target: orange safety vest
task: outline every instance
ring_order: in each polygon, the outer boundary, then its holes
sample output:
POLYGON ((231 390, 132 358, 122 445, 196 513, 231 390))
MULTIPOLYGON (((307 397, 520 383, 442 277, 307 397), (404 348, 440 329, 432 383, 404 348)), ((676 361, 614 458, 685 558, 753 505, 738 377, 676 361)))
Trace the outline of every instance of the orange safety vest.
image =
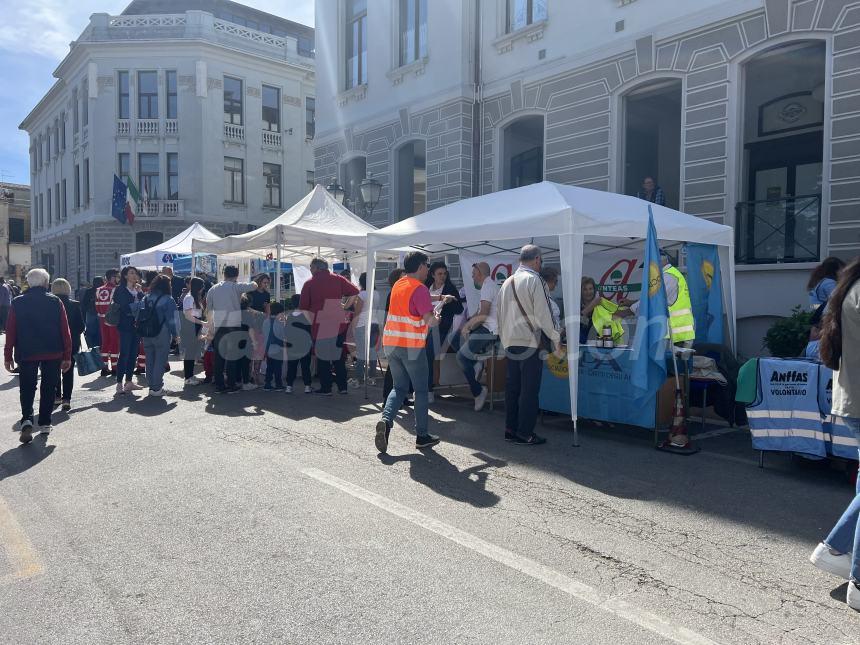
POLYGON ((412 296, 417 288, 426 288, 419 280, 408 277, 403 277, 396 282, 391 292, 389 311, 384 330, 383 339, 383 345, 391 347, 425 348, 428 331, 428 326, 421 317, 417 317, 410 313, 409 304, 412 296))

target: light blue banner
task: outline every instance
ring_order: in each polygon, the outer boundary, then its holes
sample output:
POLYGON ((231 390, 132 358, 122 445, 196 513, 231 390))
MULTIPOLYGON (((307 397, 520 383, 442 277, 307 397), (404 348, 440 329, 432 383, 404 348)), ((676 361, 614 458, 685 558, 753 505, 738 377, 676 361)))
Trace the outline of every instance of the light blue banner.
POLYGON ((717 246, 690 243, 686 245, 687 255, 687 280, 695 322, 696 342, 705 343, 722 344, 724 339, 723 328, 723 307, 721 273, 717 246))
MULTIPOLYGON (((582 347, 579 364, 578 415, 581 418, 653 428, 656 420, 656 395, 636 399, 642 393, 633 386, 631 379, 633 351, 629 350, 612 350, 593 347, 582 347)), ((560 361, 551 356, 544 364, 539 399, 540 409, 570 415, 570 399, 568 379, 568 367, 566 358, 560 361)))

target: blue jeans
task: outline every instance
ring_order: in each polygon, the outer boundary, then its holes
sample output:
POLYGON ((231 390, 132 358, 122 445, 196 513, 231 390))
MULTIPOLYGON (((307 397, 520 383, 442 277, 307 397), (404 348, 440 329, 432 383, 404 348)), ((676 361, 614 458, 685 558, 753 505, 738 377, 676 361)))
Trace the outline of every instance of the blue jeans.
MULTIPOLYGON (((157 336, 149 338, 143 338, 143 342, 145 353, 147 383, 150 391, 163 389, 163 377, 169 354, 171 342, 171 335, 166 325, 163 325, 161 330, 157 336)), ((135 362, 136 360, 136 350, 135 352, 135 362)))
MULTIPOLYGON (((855 498, 849 505, 828 536, 825 540, 825 544, 839 553, 848 553, 853 552, 853 563, 851 575, 853 581, 860 582, 860 478, 858 478, 855 498)), ((845 417, 844 421, 853 432, 858 443, 858 451, 860 451, 860 418, 849 418, 845 417)))
POLYGON ((461 335, 457 334, 452 340, 452 346, 457 347, 457 360, 462 369, 474 398, 481 394, 482 388, 475 375, 475 365, 479 362, 475 356, 484 352, 495 342, 497 337, 481 324, 470 332, 467 343, 463 344, 461 335))
POLYGON ((427 362, 425 349, 411 349, 400 347, 386 347, 385 351, 388 359, 393 381, 393 387, 386 400, 382 416, 389 424, 393 424, 397 412, 409 394, 410 388, 410 380, 414 390, 414 407, 416 435, 420 437, 428 434, 428 413, 427 362))
POLYGON ((98 317, 94 312, 89 312, 86 314, 85 327, 85 338, 88 348, 97 347, 101 345, 101 335, 98 317))
POLYGON ((135 331, 125 331, 119 330, 119 356, 116 371, 116 378, 118 383, 121 383, 124 376, 126 381, 131 382, 137 360, 139 344, 139 337, 135 331))

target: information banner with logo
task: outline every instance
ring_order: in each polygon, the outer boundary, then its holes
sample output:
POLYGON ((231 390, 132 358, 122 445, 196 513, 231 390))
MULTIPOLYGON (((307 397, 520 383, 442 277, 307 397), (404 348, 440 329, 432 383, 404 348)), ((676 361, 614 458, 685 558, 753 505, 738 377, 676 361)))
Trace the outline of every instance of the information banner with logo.
MULTIPOLYGON (((637 393, 630 380, 632 351, 623 349, 612 350, 593 347, 581 347, 579 366, 578 416, 582 418, 638 426, 645 428, 653 428, 656 420, 656 397, 634 403, 634 399, 637 393)), ((571 414, 567 360, 549 356, 544 363, 539 399, 540 409, 565 414, 571 414)))
POLYGON ((831 415, 832 403, 833 371, 823 365, 819 365, 819 382, 818 399, 820 411, 824 418, 824 432, 830 436, 829 452, 835 456, 850 459, 858 459, 858 448, 856 439, 851 429, 847 426, 842 418, 831 415))

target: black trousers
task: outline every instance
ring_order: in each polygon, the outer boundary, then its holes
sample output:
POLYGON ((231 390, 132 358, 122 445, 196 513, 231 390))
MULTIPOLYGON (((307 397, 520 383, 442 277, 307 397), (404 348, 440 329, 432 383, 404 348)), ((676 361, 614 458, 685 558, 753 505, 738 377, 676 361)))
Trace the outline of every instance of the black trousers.
POLYGON ((309 353, 298 359, 289 359, 287 362, 287 368, 286 385, 292 387, 298 372, 299 365, 301 369, 303 381, 306 386, 310 386, 312 382, 311 365, 311 355, 309 353))
POLYGON ((61 361, 57 359, 44 361, 20 361, 19 366, 19 384, 22 418, 32 421, 34 412, 33 408, 37 383, 37 375, 41 372, 38 424, 44 426, 50 425, 59 378, 61 361))
POLYGON ((346 335, 340 335, 336 338, 315 340, 315 351, 317 358, 317 370, 319 377, 321 392, 331 392, 333 381, 340 391, 345 391, 347 387, 347 375, 345 361, 343 354, 343 345, 346 335), (334 369, 334 378, 331 376, 334 369))
POLYGON ((65 401, 70 401, 74 385, 75 365, 74 352, 72 359, 72 366, 67 372, 61 372, 56 389, 56 398, 60 398, 65 401))
POLYGON ((192 359, 185 359, 183 362, 183 369, 184 377, 186 380, 193 377, 195 368, 196 361, 192 359))
POLYGON ((539 411, 539 393, 543 367, 539 349, 513 346, 505 349, 507 361, 505 398, 506 414, 506 431, 527 439, 533 434, 539 411))
POLYGON ((216 332, 214 338, 214 379, 217 389, 235 388, 238 375, 238 359, 241 354, 238 344, 244 335, 240 333, 240 327, 219 327, 216 332), (224 378, 225 368, 227 373, 226 386, 224 378))

